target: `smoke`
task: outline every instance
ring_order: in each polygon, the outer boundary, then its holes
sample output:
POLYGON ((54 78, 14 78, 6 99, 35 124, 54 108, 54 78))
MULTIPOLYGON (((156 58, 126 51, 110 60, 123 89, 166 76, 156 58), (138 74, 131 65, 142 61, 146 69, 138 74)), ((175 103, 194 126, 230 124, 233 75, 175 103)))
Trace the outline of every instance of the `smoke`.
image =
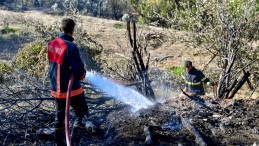
POLYGON ((87 80, 93 85, 103 92, 107 93, 108 94, 112 97, 129 105, 134 109, 131 109, 135 112, 141 109, 145 109, 150 107, 154 105, 156 103, 149 101, 146 97, 134 90, 128 87, 126 87, 122 85, 117 84, 98 74, 97 73, 87 72, 86 75, 86 80, 87 80))
POLYGON ((156 102, 160 103, 164 103, 165 102, 169 99, 171 99, 177 97, 178 97, 179 93, 181 92, 179 86, 176 81, 175 79, 170 72, 168 72, 158 69, 151 69, 149 73, 150 79, 152 80, 151 85, 154 91, 156 99, 156 102))

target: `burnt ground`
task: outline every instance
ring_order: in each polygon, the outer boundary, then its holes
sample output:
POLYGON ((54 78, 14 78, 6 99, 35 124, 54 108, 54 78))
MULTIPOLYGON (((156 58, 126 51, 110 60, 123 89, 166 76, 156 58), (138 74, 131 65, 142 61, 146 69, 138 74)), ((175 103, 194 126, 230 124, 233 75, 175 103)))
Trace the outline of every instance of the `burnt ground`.
MULTIPOLYGON (((135 113, 131 112, 131 107, 113 99, 107 95, 90 86, 84 82, 90 114, 86 122, 86 129, 82 134, 83 138, 81 142, 82 145, 96 145, 98 146, 111 145, 119 146, 124 145, 202 145, 258 145, 259 135, 259 99, 250 100, 234 99, 215 99, 208 97, 199 97, 175 96, 171 93, 164 96, 163 100, 159 99, 160 103, 156 103, 154 106, 147 109, 143 109, 135 113)), ((20 80, 14 80, 14 77, 5 79, 6 82, 1 82, 0 91, 0 145, 47 145, 51 146, 54 145, 53 127, 54 123, 55 109, 53 98, 50 98, 48 88, 40 84, 35 80, 29 78, 16 76, 20 80)), ((74 118, 74 114, 71 110, 71 124, 74 118)))
POLYGON ((209 98, 205 99, 193 98, 191 99, 185 96, 186 97, 180 97, 169 100, 164 103, 160 103, 149 109, 143 110, 138 113, 133 114, 126 108, 109 113, 104 127, 109 126, 108 130, 106 132, 105 143, 109 145, 145 145, 147 144, 145 132, 144 128, 148 128, 150 133, 152 134, 152 141, 151 145, 205 145, 203 144, 212 145, 249 145, 258 144, 259 136, 259 115, 258 113, 259 101, 251 100, 252 101, 244 100, 213 100, 209 98), (202 141, 199 140, 200 137, 202 141))
POLYGON ((169 100, 164 103, 159 103, 152 108, 140 111, 137 113, 131 113, 129 107, 120 108, 107 114, 107 117, 101 118, 95 115, 92 118, 99 127, 95 131, 92 136, 87 134, 82 145, 87 145, 91 144, 98 145, 164 145, 205 145, 203 144, 212 145, 249 145, 258 144, 259 136, 259 121, 258 117, 259 101, 237 100, 217 100, 205 99, 201 100, 195 99, 191 99, 187 97, 182 97, 180 98, 176 98, 169 100), (143 130, 148 128, 151 134, 152 142, 150 141, 146 141, 147 136, 145 130, 143 130), (196 130, 187 130, 191 127, 186 126, 187 124, 196 130), (203 141, 199 141, 198 132, 203 141), (105 122, 100 123, 102 120, 105 122))
MULTIPOLYGON (((140 111, 136 113, 132 113, 129 106, 119 103, 108 97, 103 96, 96 99, 87 99, 90 107, 90 115, 86 130, 82 133, 83 137, 80 145, 113 145, 117 146, 126 145, 210 145, 249 145, 258 144, 259 136, 259 100, 211 100, 210 98, 204 99, 191 99, 188 97, 179 97, 168 100, 163 103, 158 103, 153 107, 140 111), (151 133, 149 141, 146 137, 151 133), (112 103, 106 105, 107 101, 112 103), (93 125, 89 124, 89 120, 93 125), (99 105, 95 103, 100 103, 99 105)), ((2 140, 0 140, 1 144, 6 145, 54 145, 53 136, 53 131, 49 130, 53 127, 54 115, 53 109, 46 111, 38 109, 24 117, 15 123, 7 123, 2 119, 2 127, 0 136, 2 140), (45 132, 40 131, 40 129, 45 129, 45 132), (8 127, 10 129, 4 129, 8 127)), ((73 120, 73 112, 72 117, 73 120)))

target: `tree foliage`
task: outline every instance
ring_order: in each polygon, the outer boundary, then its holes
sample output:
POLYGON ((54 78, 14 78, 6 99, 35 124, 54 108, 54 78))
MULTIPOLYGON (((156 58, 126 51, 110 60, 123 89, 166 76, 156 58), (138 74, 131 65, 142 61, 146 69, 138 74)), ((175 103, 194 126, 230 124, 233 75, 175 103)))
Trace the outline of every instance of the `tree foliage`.
MULTIPOLYGON (((55 11, 53 12, 58 12, 63 14, 67 14, 70 10, 72 6, 73 7, 77 9, 77 12, 82 14, 89 15, 97 17, 102 17, 116 19, 120 19, 123 15, 123 14, 128 12, 131 11, 131 6, 129 2, 124 0, 56 0, 52 1, 34 0, 5 0, 5 5, 9 6, 14 7, 15 10, 26 10, 30 8, 35 8, 39 9, 39 8, 49 13, 50 12, 55 11)), ((0 1, 0 5, 1 3, 3 6, 3 2, 0 1)))
POLYGON ((177 0, 131 0, 131 3, 136 11, 140 14, 140 21, 143 23, 154 24, 152 25, 167 27, 172 27, 180 29, 187 25, 190 21, 185 21, 194 14, 196 10, 196 0, 181 0, 183 1, 177 0))
MULTIPOLYGON (((233 90, 237 87, 241 80, 240 78, 246 76, 242 74, 248 72, 252 74, 250 78, 254 84, 258 82, 258 62, 258 44, 256 48, 256 46, 258 39, 258 27, 259 22, 257 9, 258 5, 255 0, 245 0, 241 1, 224 1, 220 3, 215 3, 214 6, 209 3, 205 3, 201 5, 203 9, 198 9, 199 14, 207 14, 205 18, 204 15, 198 15, 197 19, 194 19, 196 23, 193 25, 189 25, 189 30, 196 32, 193 42, 195 42, 199 48, 205 49, 213 56, 215 56, 218 66, 220 69, 218 81, 218 86, 217 93, 218 97, 222 97, 226 98, 230 97, 235 94, 233 90)), ((253 88, 252 86, 249 88, 253 88)))

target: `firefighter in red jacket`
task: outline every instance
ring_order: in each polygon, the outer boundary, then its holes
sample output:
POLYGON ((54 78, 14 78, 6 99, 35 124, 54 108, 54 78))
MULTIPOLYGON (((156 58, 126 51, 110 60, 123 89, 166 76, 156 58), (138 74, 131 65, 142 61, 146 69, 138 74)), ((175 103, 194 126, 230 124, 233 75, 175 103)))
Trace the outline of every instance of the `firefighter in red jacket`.
POLYGON ((77 45, 73 42, 74 38, 72 37, 74 32, 75 23, 71 18, 66 18, 61 21, 60 33, 59 33, 58 37, 51 41, 48 45, 48 56, 50 67, 50 86, 51 96, 55 98, 56 105, 55 128, 55 141, 56 145, 61 146, 66 146, 64 122, 65 117, 66 97, 68 86, 68 84, 71 74, 73 74, 75 78, 73 84, 71 94, 71 104, 70 104, 75 112, 76 118, 73 125, 73 129, 71 135, 71 145, 79 145, 81 137, 79 133, 84 129, 83 117, 88 114, 88 106, 84 95, 84 91, 81 86, 80 80, 84 79, 86 70, 85 72, 84 65, 80 57, 79 52, 77 45))
POLYGON ((204 84, 202 83, 206 83, 208 85, 213 86, 214 84, 210 82, 210 80, 199 70, 198 70, 193 66, 191 61, 185 61, 185 67, 186 69, 185 74, 186 86, 184 90, 186 92, 188 92, 192 94, 193 95, 205 95, 204 84))

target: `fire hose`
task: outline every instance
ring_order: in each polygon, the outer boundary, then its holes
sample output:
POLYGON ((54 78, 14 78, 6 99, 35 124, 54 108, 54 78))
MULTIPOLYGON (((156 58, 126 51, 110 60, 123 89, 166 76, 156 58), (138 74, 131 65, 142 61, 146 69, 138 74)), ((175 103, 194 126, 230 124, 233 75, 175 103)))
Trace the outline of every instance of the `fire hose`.
POLYGON ((71 146, 70 138, 69 123, 69 113, 70 109, 68 108, 70 108, 70 104, 71 92, 74 79, 74 75, 72 73, 69 80, 69 82, 67 92, 66 108, 65 111, 65 130, 66 138, 67 146, 71 146))

